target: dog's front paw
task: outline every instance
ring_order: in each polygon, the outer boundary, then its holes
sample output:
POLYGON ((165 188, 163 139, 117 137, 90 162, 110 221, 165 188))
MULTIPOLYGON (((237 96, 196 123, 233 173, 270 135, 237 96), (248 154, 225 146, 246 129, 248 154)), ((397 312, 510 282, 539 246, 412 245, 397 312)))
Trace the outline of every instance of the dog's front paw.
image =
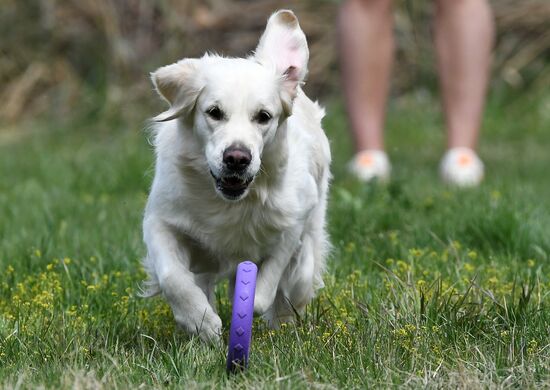
POLYGON ((191 334, 197 335, 205 342, 213 344, 217 344, 221 340, 222 326, 222 322, 219 316, 211 310, 205 309, 204 311, 196 310, 195 313, 188 313, 185 315, 176 315, 175 317, 177 324, 191 334))

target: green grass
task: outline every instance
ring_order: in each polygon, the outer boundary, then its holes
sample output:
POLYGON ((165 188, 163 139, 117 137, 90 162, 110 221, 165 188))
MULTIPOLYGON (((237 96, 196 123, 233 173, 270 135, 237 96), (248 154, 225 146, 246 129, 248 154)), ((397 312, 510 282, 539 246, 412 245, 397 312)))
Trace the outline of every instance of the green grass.
MULTIPOLYGON (((250 370, 242 375, 228 377, 225 373, 225 347, 208 347, 176 330, 169 309, 160 297, 146 300, 136 297, 144 275, 139 262, 145 251, 141 238, 141 216, 152 174, 152 151, 138 122, 52 126, 20 125, 28 134, 14 139, 0 136, 0 387, 101 388, 263 387, 267 388, 405 386, 414 387, 550 387, 550 181, 548 96, 526 97, 512 101, 494 99, 488 107, 481 148, 487 167, 487 180, 477 189, 458 191, 439 184, 436 167, 444 144, 440 114, 431 99, 401 98, 390 107, 388 144, 394 167, 394 180, 387 186, 361 185, 347 175, 344 166, 351 153, 342 106, 331 104, 325 123, 334 154, 334 175, 329 212, 329 228, 334 245, 325 287, 297 323, 272 332, 256 321, 250 370)), ((231 308, 223 285, 218 293, 221 316, 227 326, 231 308)))

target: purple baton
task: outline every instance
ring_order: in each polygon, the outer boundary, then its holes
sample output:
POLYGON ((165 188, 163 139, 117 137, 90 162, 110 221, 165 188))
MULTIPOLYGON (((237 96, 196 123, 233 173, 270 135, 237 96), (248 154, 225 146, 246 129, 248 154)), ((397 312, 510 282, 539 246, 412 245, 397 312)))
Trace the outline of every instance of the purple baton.
POLYGON ((232 315, 229 338, 229 347, 227 361, 227 371, 234 372, 238 369, 246 369, 248 365, 250 342, 251 344, 253 313, 257 271, 257 266, 251 261, 240 262, 237 268, 233 301, 232 315))

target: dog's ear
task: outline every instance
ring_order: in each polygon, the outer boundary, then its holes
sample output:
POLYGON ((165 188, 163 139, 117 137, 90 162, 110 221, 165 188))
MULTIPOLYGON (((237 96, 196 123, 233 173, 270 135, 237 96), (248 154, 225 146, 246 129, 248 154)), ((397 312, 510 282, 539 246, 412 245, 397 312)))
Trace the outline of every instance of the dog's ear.
POLYGON ((295 14, 289 10, 281 10, 271 15, 267 23, 266 29, 261 38, 255 52, 255 59, 261 63, 270 63, 274 65, 277 71, 282 77, 284 88, 291 101, 296 95, 298 86, 303 83, 307 73, 307 65, 309 56, 309 52, 305 35, 301 29, 295 14))
POLYGON ((176 63, 161 67, 151 74, 151 79, 154 86, 159 95, 170 104, 170 108, 166 111, 154 117, 153 120, 158 122, 169 121, 187 113, 191 112, 202 87, 200 85, 198 71, 200 59, 185 59, 176 63))

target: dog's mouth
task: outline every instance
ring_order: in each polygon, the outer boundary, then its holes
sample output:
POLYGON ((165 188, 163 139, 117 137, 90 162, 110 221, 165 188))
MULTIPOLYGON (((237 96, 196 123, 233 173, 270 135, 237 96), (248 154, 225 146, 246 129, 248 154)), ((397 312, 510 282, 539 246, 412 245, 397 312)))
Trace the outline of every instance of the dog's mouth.
POLYGON ((226 199, 233 200, 239 199, 246 191, 254 178, 253 176, 249 177, 243 177, 235 175, 225 175, 221 177, 216 177, 211 170, 211 174, 216 182, 216 188, 226 199))

